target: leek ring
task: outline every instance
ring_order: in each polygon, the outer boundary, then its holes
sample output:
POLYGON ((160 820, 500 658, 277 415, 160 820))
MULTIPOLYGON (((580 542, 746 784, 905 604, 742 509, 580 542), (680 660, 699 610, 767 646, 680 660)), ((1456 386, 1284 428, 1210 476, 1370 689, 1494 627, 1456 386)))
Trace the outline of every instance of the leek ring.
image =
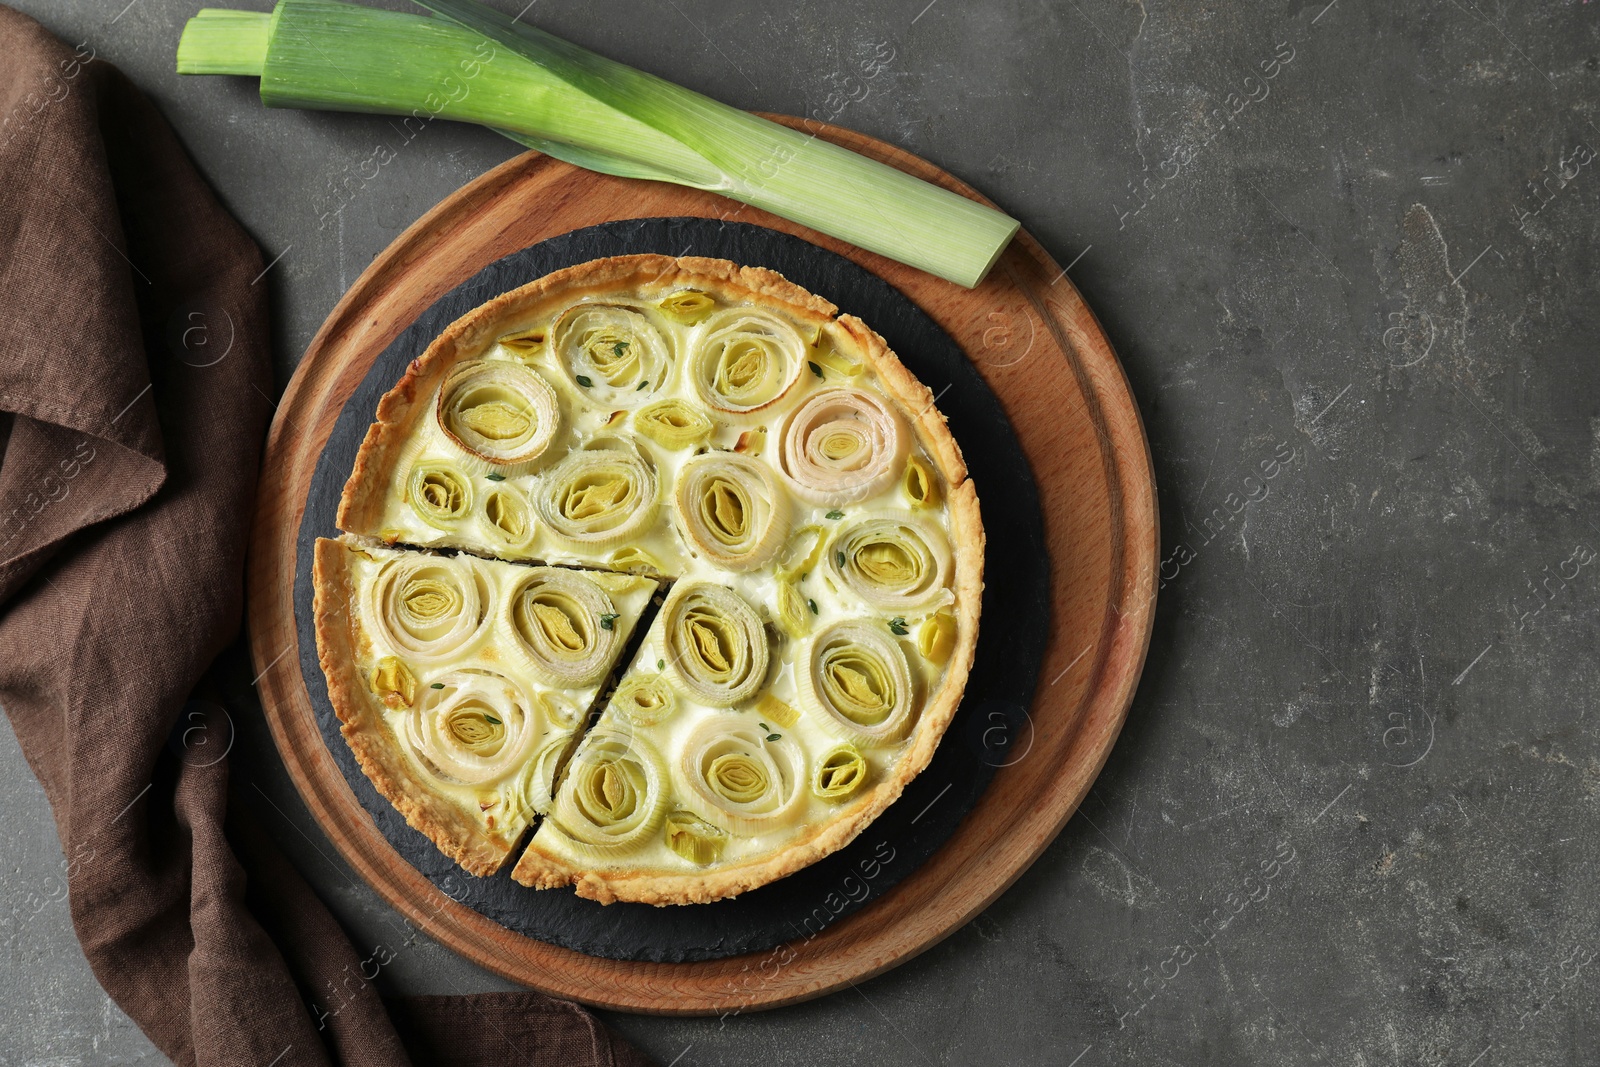
POLYGON ((832 624, 813 637, 800 674, 801 690, 806 699, 823 710, 823 721, 847 740, 863 745, 885 745, 900 741, 910 732, 917 708, 915 685, 903 650, 886 632, 859 619, 832 624))
POLYGON ((758 698, 754 709, 761 718, 786 728, 794 726, 799 720, 799 711, 770 692, 765 692, 758 698))
POLYGON ((470 513, 473 500, 472 482, 454 463, 438 461, 422 461, 413 466, 407 481, 407 500, 416 514, 428 525, 441 530, 448 530, 470 513))
POLYGON ((780 465, 799 495, 814 504, 834 507, 863 501, 884 491, 893 483, 909 445, 909 438, 898 416, 883 399, 862 389, 836 387, 816 391, 788 416, 781 432, 780 465))
POLYGON ((748 413, 765 407, 787 395, 805 365, 806 343, 792 324, 772 312, 749 307, 728 309, 711 317, 700 328, 689 355, 689 374, 700 399, 712 408, 732 413, 748 413))
POLYGON ((664 315, 681 325, 690 326, 695 325, 709 315, 715 307, 715 300, 709 295, 696 289, 682 289, 660 300, 657 306, 664 315))
POLYGON ((625 546, 612 553, 609 562, 610 567, 617 571, 634 574, 651 575, 659 575, 663 573, 662 567, 655 557, 643 549, 636 546, 625 546))
POLYGON ((941 611, 931 616, 923 622, 918 632, 917 645, 919 653, 931 663, 942 666, 948 659, 954 648, 957 631, 957 625, 955 617, 952 613, 941 611))
POLYGON ((483 524, 490 540, 501 549, 514 551, 524 549, 532 540, 536 529, 531 508, 523 493, 507 485, 498 485, 484 493, 481 514, 483 524))
POLYGON ((780 628, 790 637, 798 639, 809 635, 815 614, 812 609, 813 602, 802 593, 795 577, 780 574, 776 582, 776 603, 774 617, 780 628))
POLYGON ((561 427, 561 413, 554 390, 536 371, 519 363, 503 360, 460 362, 448 374, 439 392, 435 415, 440 428, 451 441, 468 454, 501 466, 533 462, 547 451, 561 427))
POLYGON ((634 408, 650 400, 665 386, 673 368, 670 343, 650 320, 634 308, 610 303, 582 303, 568 309, 556 321, 550 335, 555 354, 567 371, 577 393, 596 406, 609 409, 634 408))
POLYGON ((938 506, 943 498, 937 477, 928 463, 918 456, 912 455, 908 457, 905 471, 902 481, 902 489, 913 507, 918 508, 933 508, 938 506))
POLYGON ((544 346, 546 339, 546 330, 536 327, 518 331, 499 337, 496 343, 504 347, 519 359, 526 360, 536 357, 544 346))
POLYGON ((664 607, 664 643, 675 680, 694 698, 708 705, 726 707, 748 700, 762 687, 768 669, 770 652, 765 628, 753 608, 734 591, 708 582, 681 582, 664 607))
POLYGON ((713 562, 733 571, 747 571, 764 565, 782 546, 788 532, 789 498, 769 466, 749 457, 727 452, 708 452, 688 460, 679 471, 673 497, 680 530, 691 547, 713 562))
POLYGON ((369 685, 385 706, 393 710, 410 708, 416 699, 418 683, 414 675, 401 659, 393 656, 383 656, 376 662, 369 676, 369 685))
POLYGON ((859 750, 849 743, 843 743, 831 749, 819 760, 812 777, 812 791, 818 797, 827 800, 839 800, 849 796, 863 786, 868 774, 867 762, 859 750))
POLYGON ((785 575, 799 579, 813 571, 826 545, 827 534, 819 525, 807 525, 796 530, 789 540, 780 568, 785 575))
POLYGON ((678 398, 667 398, 655 402, 639 410, 633 417, 634 426, 642 434, 666 448, 677 450, 705 443, 717 428, 712 419, 696 407, 678 398))
POLYGON ((698 866, 703 866, 713 863, 719 858, 728 838, 727 833, 691 812, 680 808, 667 815, 664 836, 668 848, 683 859, 698 866))
POLYGON ((674 716, 679 708, 678 695, 658 674, 651 677, 631 676, 620 684, 611 699, 609 708, 618 716, 634 726, 641 727, 653 726, 674 716))

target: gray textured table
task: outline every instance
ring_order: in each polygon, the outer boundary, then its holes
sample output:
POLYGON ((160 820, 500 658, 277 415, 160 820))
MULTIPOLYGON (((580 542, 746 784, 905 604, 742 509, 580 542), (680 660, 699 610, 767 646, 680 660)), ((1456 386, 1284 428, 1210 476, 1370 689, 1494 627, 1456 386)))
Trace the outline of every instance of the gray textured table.
MULTIPOLYGON (((1593 651, 1600 633, 1600 372, 1596 358, 1600 3, 1351 0, 1217 5, 1130 0, 739 3, 539 0, 528 16, 546 28, 744 107, 825 115, 923 154, 981 188, 1021 219, 1070 270, 1121 352, 1148 426, 1161 493, 1165 582, 1148 666, 1124 734, 1085 806, 1036 866, 985 915, 921 958, 859 989, 789 1010, 719 1020, 610 1019, 663 1064, 1432 1064, 1468 1067, 1592 1063, 1600 1037, 1596 874, 1600 874, 1600 750, 1585 719, 1600 685, 1593 651)), ((514 148, 475 128, 432 126, 343 205, 333 191, 390 133, 379 118, 262 110, 245 81, 177 79, 173 45, 196 0, 13 0, 73 43, 85 39, 147 89, 270 260, 279 383, 346 286, 410 221, 514 148)), ((7 729, 0 747, 7 844, 0 991, 0 1064, 157 1063, 161 1058, 93 983, 53 888, 61 856, 46 806, 7 729)), ((257 713, 240 715, 239 768, 276 807, 278 836, 361 943, 388 939, 392 913, 335 858, 289 785, 257 713)), ((435 945, 416 941, 379 978, 388 990, 440 992, 505 987, 435 945)), ((249 710, 249 666, 237 659, 238 705, 249 710)))

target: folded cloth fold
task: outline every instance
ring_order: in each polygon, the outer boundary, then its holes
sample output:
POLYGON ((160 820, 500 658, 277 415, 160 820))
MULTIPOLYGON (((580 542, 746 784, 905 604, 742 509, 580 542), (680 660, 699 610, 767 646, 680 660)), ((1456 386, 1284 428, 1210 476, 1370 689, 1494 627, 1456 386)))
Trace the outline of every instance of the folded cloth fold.
MULTIPOLYGON (((219 727, 189 698, 214 659, 236 639, 242 613, 244 548, 263 433, 272 410, 266 296, 260 252, 205 185, 161 116, 121 74, 86 47, 68 48, 27 17, 0 5, 0 297, 0 701, 51 804, 65 855, 71 915, 85 954, 101 984, 160 1049, 177 1063, 202 1065, 407 1064, 408 1052, 351 945, 318 898, 243 811, 228 812, 228 759, 195 743, 219 727), (344 990, 338 1015, 308 1009, 325 985, 344 990)), ((399 1007, 419 1062, 638 1065, 648 1062, 578 1007, 531 994, 416 999, 399 1007)))

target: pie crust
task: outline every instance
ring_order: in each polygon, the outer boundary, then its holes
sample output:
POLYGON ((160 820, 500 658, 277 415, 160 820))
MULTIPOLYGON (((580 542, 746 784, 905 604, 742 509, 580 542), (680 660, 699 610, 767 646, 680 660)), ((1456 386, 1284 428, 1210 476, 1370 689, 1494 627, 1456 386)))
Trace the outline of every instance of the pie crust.
POLYGON ((597 260, 550 274, 486 303, 446 328, 381 400, 341 499, 337 522, 346 537, 317 544, 315 609, 320 657, 346 738, 377 789, 450 856, 475 875, 496 871, 519 845, 528 824, 489 830, 463 800, 461 785, 418 761, 373 684, 377 652, 363 557, 455 553, 497 573, 543 563, 663 587, 650 611, 612 620, 632 636, 632 650, 596 689, 557 773, 558 783, 512 876, 537 889, 571 885, 584 897, 665 905, 716 901, 770 883, 850 843, 927 765, 962 697, 976 644, 985 541, 975 488, 933 395, 866 324, 770 271, 713 259, 640 255, 597 260), (672 713, 643 715, 625 698, 644 690, 672 713), (823 781, 824 758, 855 768, 823 781))

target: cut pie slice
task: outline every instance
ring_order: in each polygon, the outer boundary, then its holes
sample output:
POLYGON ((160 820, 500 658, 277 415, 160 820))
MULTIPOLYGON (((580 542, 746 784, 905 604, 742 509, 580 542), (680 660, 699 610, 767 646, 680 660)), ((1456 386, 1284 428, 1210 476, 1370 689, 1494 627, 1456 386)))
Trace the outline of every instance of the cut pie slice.
POLYGON ((550 810, 512 873, 516 880, 539 889, 572 884, 579 894, 605 902, 696 903, 732 896, 798 870, 849 842, 894 799, 930 755, 937 735, 954 710, 961 691, 939 685, 947 661, 917 648, 954 617, 935 610, 912 641, 878 619, 863 620, 847 596, 830 596, 817 603, 815 625, 802 637, 762 625, 772 614, 759 580, 727 585, 687 579, 676 584, 600 717, 571 759, 550 810))
POLYGON ((658 586, 654 579, 626 574, 591 573, 318 539, 314 563, 315 615, 321 661, 344 736, 374 786, 419 830, 472 874, 486 875, 499 870, 536 815, 549 809, 556 776, 589 712, 658 586))

